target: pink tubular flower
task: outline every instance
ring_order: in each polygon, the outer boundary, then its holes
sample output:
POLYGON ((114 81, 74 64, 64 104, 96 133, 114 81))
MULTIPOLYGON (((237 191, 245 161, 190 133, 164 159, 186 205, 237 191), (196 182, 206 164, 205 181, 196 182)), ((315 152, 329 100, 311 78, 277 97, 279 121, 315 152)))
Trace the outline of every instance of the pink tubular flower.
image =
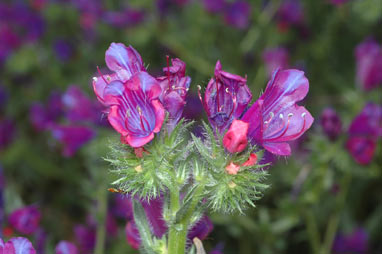
MULTIPOLYGON (((158 77, 157 79, 160 83, 161 89, 162 87, 162 92, 159 98, 164 107, 169 114, 169 130, 171 131, 175 126, 181 117, 184 107, 186 103, 186 98, 189 87, 191 82, 191 78, 185 75, 185 70, 186 66, 184 62, 177 58, 171 60, 172 66, 170 67, 168 62, 168 67, 163 68, 164 73, 165 71, 166 76, 158 77)), ((167 62, 169 59, 167 55, 167 62)))
POLYGON ((28 206, 16 210, 12 212, 9 216, 8 221, 12 228, 23 234, 31 234, 35 232, 38 228, 40 223, 41 215, 38 209, 34 206, 28 206))
POLYGON ((231 153, 238 153, 242 151, 246 148, 248 142, 247 141, 248 123, 247 123, 243 121, 234 119, 229 129, 226 133, 223 138, 223 144, 226 149, 231 153))
POLYGON ((357 62, 356 71, 357 76, 357 80, 362 89, 367 91, 372 89, 379 85, 382 85, 382 46, 375 41, 371 39, 367 39, 359 45, 357 47, 355 50, 355 54, 357 62))
POLYGON ((242 164, 241 166, 251 166, 256 165, 257 161, 257 155, 255 153, 251 153, 247 161, 242 164))
POLYGON ((77 247, 72 243, 68 241, 60 241, 57 245, 55 249, 55 254, 77 254, 78 252, 77 247))
POLYGON ((349 137, 346 143, 346 147, 357 163, 365 165, 370 163, 374 155, 376 148, 378 139, 382 136, 382 106, 372 103, 368 103, 359 115, 355 117, 351 124, 349 128, 349 137))
POLYGON ((21 237, 13 237, 15 238, 11 238, 8 242, 4 243, 4 242, 0 237, 0 254, 36 254, 36 251, 33 247, 31 243, 27 238, 21 237))
POLYGON ((129 145, 135 148, 143 146, 154 138, 154 134, 159 132, 164 120, 164 109, 158 98, 162 91, 158 81, 146 72, 140 55, 131 47, 126 47, 120 43, 112 43, 110 47, 106 52, 105 58, 108 68, 116 73, 109 75, 101 75, 101 77, 93 78, 93 87, 99 101, 108 107, 108 120, 115 130, 121 134, 121 142, 129 145))
POLYGON ((200 87, 199 90, 199 97, 206 112, 210 123, 214 130, 216 127, 221 134, 226 130, 235 118, 239 118, 251 100, 252 98, 252 94, 246 84, 246 79, 236 75, 223 71, 221 65, 220 61, 217 61, 215 68, 215 77, 210 80, 207 86, 203 101, 200 92, 200 87))
POLYGON ((248 136, 254 142, 262 146, 270 152, 279 155, 291 155, 291 150, 290 145, 286 142, 294 140, 301 136, 312 124, 314 119, 308 111, 303 107, 296 104, 297 102, 302 100, 306 95, 309 89, 309 83, 302 71, 296 70, 286 70, 282 71, 276 70, 273 75, 272 79, 268 83, 264 93, 248 110, 241 119, 249 124, 248 136))

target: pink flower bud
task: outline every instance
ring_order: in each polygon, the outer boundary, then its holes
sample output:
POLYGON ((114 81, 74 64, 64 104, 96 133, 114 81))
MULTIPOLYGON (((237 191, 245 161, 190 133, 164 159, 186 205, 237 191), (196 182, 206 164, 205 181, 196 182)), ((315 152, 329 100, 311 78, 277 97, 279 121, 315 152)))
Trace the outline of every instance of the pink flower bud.
POLYGON ((252 166, 256 164, 257 162, 257 155, 253 153, 251 153, 247 161, 242 164, 242 166, 252 166))
POLYGON ((226 168, 226 172, 231 175, 236 175, 239 170, 240 170, 240 166, 236 164, 233 163, 233 162, 229 162, 231 163, 227 165, 226 168))
POLYGON ((226 134, 224 135, 223 142, 224 147, 231 153, 237 153, 242 151, 246 148, 248 141, 247 142, 248 123, 245 122, 240 120, 234 120, 226 134))

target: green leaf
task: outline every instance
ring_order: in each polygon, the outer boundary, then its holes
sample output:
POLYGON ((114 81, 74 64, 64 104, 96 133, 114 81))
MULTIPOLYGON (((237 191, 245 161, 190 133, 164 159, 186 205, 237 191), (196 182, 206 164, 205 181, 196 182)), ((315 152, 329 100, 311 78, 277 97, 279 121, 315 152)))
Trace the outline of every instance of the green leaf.
POLYGON ((153 249, 153 240, 152 236, 146 216, 146 214, 143 207, 141 203, 135 199, 133 199, 133 206, 134 220, 136 224, 137 228, 139 232, 143 247, 145 252, 149 254, 155 254, 155 252, 153 249))

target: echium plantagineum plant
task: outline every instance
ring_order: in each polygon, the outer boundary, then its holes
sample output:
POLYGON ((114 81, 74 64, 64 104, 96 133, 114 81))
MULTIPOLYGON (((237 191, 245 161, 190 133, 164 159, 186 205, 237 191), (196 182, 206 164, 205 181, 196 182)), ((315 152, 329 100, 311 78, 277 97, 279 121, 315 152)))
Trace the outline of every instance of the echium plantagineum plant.
POLYGON ((127 194, 133 201, 134 220, 140 236, 140 245, 143 253, 158 253, 179 254, 200 252, 200 241, 194 238, 194 246, 188 239, 190 231, 204 217, 207 209, 224 213, 243 212, 246 208, 255 206, 254 201, 259 199, 268 185, 263 182, 268 173, 265 168, 269 164, 259 163, 264 149, 276 155, 291 155, 291 149, 288 143, 300 137, 312 124, 313 118, 305 108, 296 104, 307 95, 309 84, 303 72, 298 70, 275 70, 262 96, 250 106, 252 95, 248 87, 246 78, 223 71, 221 63, 217 61, 214 76, 208 84, 203 99, 199 88, 199 96, 206 111, 210 124, 203 123, 204 138, 196 137, 188 131, 193 122, 188 122, 181 118, 191 80, 185 73, 186 64, 179 59, 173 59, 171 67, 168 60, 162 76, 155 78, 148 73, 138 52, 131 46, 127 47, 120 43, 112 43, 106 53, 106 63, 112 74, 104 75, 99 71, 100 76, 93 78, 93 87, 98 99, 105 107, 109 123, 121 135, 121 143, 111 144, 111 154, 105 159, 113 165, 113 171, 119 178, 111 184, 118 186, 109 190, 127 194), (159 238, 154 225, 147 217, 141 202, 161 199, 163 204, 159 211, 168 231, 159 238))

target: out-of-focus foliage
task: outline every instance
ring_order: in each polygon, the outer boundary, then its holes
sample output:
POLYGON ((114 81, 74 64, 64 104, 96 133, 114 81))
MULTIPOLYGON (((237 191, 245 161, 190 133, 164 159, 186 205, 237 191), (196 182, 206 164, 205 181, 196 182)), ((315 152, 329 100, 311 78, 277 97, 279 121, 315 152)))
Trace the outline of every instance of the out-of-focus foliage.
POLYGON ((9 218, 16 209, 32 205, 38 208, 41 214, 40 228, 27 236, 39 252, 52 253, 57 243, 62 240, 68 240, 76 244, 82 253, 135 253, 126 241, 124 226, 132 218, 125 214, 117 216, 116 194, 107 194, 108 183, 114 180, 108 172, 108 165, 101 159, 107 155, 107 143, 118 139, 117 134, 109 128, 104 115, 94 113, 103 110, 95 101, 90 79, 97 75, 97 66, 105 73, 104 55, 111 42, 121 42, 133 45, 141 54, 150 73, 162 75, 162 67, 166 66, 166 55, 179 58, 187 64, 187 75, 192 78, 189 102, 184 112, 198 119, 203 115, 201 104, 195 98, 197 84, 205 87, 213 74, 215 63, 219 58, 226 71, 247 77, 247 83, 256 99, 269 79, 269 68, 278 67, 303 69, 310 84, 309 94, 302 103, 315 117, 314 125, 293 148, 291 158, 276 157, 265 182, 269 187, 255 208, 247 210, 246 215, 228 215, 210 214, 215 227, 212 233, 203 243, 208 251, 220 243, 224 244, 223 253, 259 254, 276 253, 337 253, 350 245, 346 240, 351 239, 361 250, 354 253, 380 253, 382 249, 382 156, 381 133, 374 139, 376 146, 371 162, 366 165, 359 165, 345 148, 350 124, 368 102, 382 103, 381 81, 372 91, 365 91, 356 77, 357 60, 355 54, 356 47, 368 39, 374 39, 381 48, 382 3, 378 0, 350 0, 346 1, 324 0, 260 0, 256 1, 160 0, 101 1, 97 0, 5 0, 0 3, 0 162, 3 176, 0 181, 1 207, 1 237, 6 239, 23 234, 11 226, 9 218), (343 123, 338 139, 329 140, 320 124, 320 114, 327 107, 334 108, 343 123), (68 89, 72 85, 77 86, 84 95, 71 94, 68 89), (42 105, 42 110, 32 114, 35 103, 42 105), (282 55, 266 53, 279 48, 282 55), (217 8, 210 8, 209 3, 218 2, 217 8), (350 235, 358 229, 366 233, 350 235), (35 122, 44 124, 36 128, 35 122))

